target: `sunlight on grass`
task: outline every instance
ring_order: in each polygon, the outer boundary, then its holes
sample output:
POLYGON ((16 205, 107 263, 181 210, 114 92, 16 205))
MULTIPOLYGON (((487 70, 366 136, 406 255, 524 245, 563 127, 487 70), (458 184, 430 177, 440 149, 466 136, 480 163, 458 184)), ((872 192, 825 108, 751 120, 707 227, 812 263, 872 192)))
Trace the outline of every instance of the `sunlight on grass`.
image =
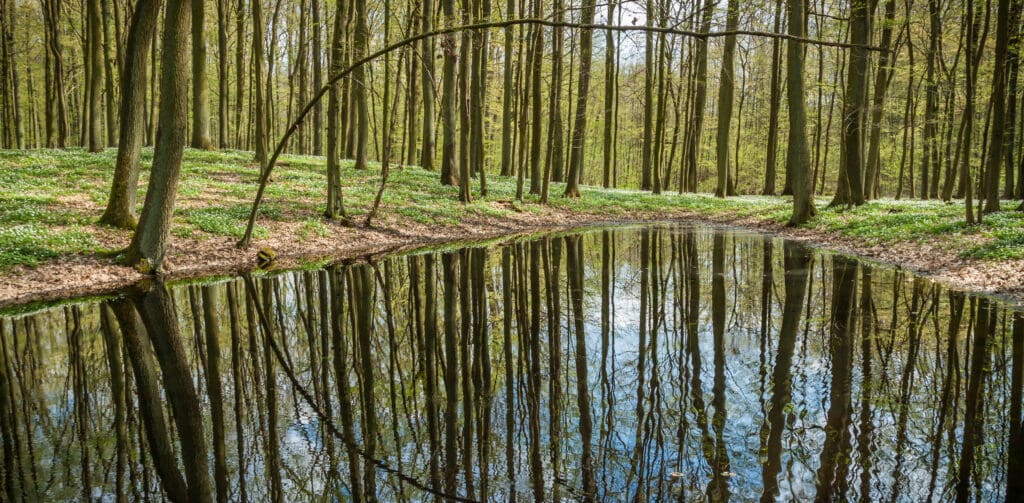
MULTIPOLYGON (((706 194, 680 194, 670 191, 659 195, 633 190, 581 186, 582 198, 562 198, 565 184, 554 182, 550 185, 549 205, 540 205, 538 195, 525 194, 522 202, 515 200, 517 178, 487 174, 488 195, 479 195, 479 178, 473 178, 474 201, 466 205, 458 203, 458 187, 440 185, 439 173, 412 166, 393 166, 377 220, 398 226, 403 222, 448 227, 512 217, 520 213, 539 215, 555 210, 616 219, 628 216, 655 219, 686 214, 782 224, 789 220, 792 198, 748 195, 722 199, 706 194)), ((106 200, 117 151, 111 148, 94 155, 82 149, 0 151, 0 268, 20 264, 33 266, 62 254, 94 252, 100 245, 90 233, 106 200), (70 207, 60 201, 76 201, 70 207)), ((938 201, 897 201, 885 198, 856 208, 826 208, 827 201, 818 201, 819 215, 802 227, 853 238, 872 245, 940 238, 969 258, 992 260, 1024 258, 1024 212, 1007 212, 987 216, 981 226, 964 226, 961 203, 946 204, 938 201)), ((215 236, 241 238, 260 176, 251 152, 231 150, 211 151, 185 149, 173 237, 202 240, 215 236)), ((271 177, 258 220, 295 223, 298 241, 331 237, 332 227, 320 219, 326 195, 326 169, 324 157, 285 155, 271 177)), ((350 160, 341 165, 345 210, 357 222, 368 212, 381 181, 379 169, 356 170, 350 160)), ((153 150, 143 150, 138 207, 143 202, 153 150)), ((269 236, 268 224, 256 226, 253 237, 260 239, 269 236)))

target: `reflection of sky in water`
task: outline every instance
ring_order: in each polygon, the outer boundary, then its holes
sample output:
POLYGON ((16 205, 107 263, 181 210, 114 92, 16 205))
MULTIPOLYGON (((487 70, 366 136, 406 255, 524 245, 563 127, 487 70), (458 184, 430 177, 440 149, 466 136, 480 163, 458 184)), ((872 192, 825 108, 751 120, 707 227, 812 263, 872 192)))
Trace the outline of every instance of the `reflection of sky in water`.
MULTIPOLYGON (((690 496, 705 491, 714 474, 703 444, 717 437, 715 398, 716 359, 712 320, 712 231, 699 227, 694 233, 700 287, 696 347, 686 345, 686 271, 671 243, 685 231, 665 226, 659 239, 658 311, 664 315, 657 333, 649 333, 642 390, 638 373, 641 282, 641 240, 637 226, 616 231, 608 360, 601 362, 601 232, 584 233, 584 332, 597 484, 603 498, 624 499, 648 486, 663 498, 681 491, 690 496), (644 392, 644 422, 637 421, 639 391, 644 392), (700 375, 693 376, 692 357, 699 350, 700 375), (695 407, 697 394, 704 403, 703 417, 695 407), (634 466, 634 451, 640 448, 642 464, 634 466)), ((908 367, 912 278, 883 267, 874 267, 872 304, 878 329, 871 339, 871 381, 864 382, 862 335, 856 328, 851 341, 847 497, 856 499, 866 461, 872 498, 920 500, 927 498, 941 394, 950 368, 947 355, 949 300, 939 287, 922 281, 921 302, 938 302, 934 310, 920 308, 920 343, 913 367, 908 367), (866 423, 871 429, 868 444, 859 443, 866 423), (893 284, 900 288, 894 305, 893 284)), ((723 272, 725 325, 722 373, 725 408, 720 430, 722 446, 729 460, 728 487, 736 500, 758 499, 763 486, 765 418, 771 401, 784 298, 783 242, 775 239, 768 327, 761 325, 763 236, 722 230, 725 236, 723 272)), ((376 380, 377 456, 410 476, 427 482, 429 455, 422 350, 414 342, 409 310, 407 257, 398 257, 378 269, 392 287, 391 319, 383 308, 384 294, 377 283, 371 366, 376 380), (388 342, 388 324, 395 326, 396 346, 388 342)), ((832 257, 818 253, 808 271, 808 286, 790 366, 791 397, 785 408, 779 500, 814 498, 835 370, 831 350, 832 257)), ((523 493, 531 492, 526 375, 504 361, 501 251, 496 249, 487 258, 489 339, 493 384, 486 474, 475 440, 471 473, 478 484, 485 474, 497 499, 512 487, 523 493), (505 447, 512 446, 514 480, 509 480, 505 447), (511 403, 513 431, 506 430, 506 413, 511 403), (505 394, 511 380, 514 395, 505 394)), ((25 320, 32 319, 40 390, 37 407, 25 410, 42 418, 29 423, 42 472, 75 474, 82 450, 74 434, 75 402, 64 310, 59 308, 3 320, 6 337, 20 329, 13 369, 26 369, 25 320)), ((283 486, 290 500, 333 491, 346 496, 350 487, 327 484, 346 479, 347 456, 338 439, 324 440, 325 422, 292 386, 277 362, 278 418, 283 486), (339 472, 329 474, 332 461, 339 472)), ((562 466, 557 473, 552 469, 548 305, 541 294, 540 445, 547 491, 563 480, 563 496, 580 484, 580 440, 574 327, 567 278, 567 258, 560 263, 561 390, 562 466)), ((248 473, 250 498, 266 496, 264 411, 258 411, 253 372, 263 367, 250 362, 248 320, 239 320, 244 353, 243 435, 239 440, 233 413, 236 397, 231 371, 229 320, 223 320, 221 349, 229 472, 234 476, 243 465, 248 473), (235 456, 240 439, 248 453, 242 463, 235 456)), ((330 340, 317 321, 303 318, 320 314, 318 272, 277 274, 279 303, 273 313, 298 381, 312 393, 314 377, 309 357, 310 341, 330 340)), ((999 322, 986 387, 985 444, 978 448, 983 499, 999 499, 1003 491, 1008 417, 1009 323, 999 322)), ((109 377, 97 303, 84 303, 82 340, 90 399, 90 450, 94 459, 112 459, 115 444, 109 377)), ((968 378, 967 307, 955 352, 961 388, 950 395, 957 405, 948 411, 942 445, 936 465, 937 495, 950 497, 959 448, 963 440, 964 389, 968 378)), ((207 416, 210 412, 205 386, 201 321, 193 321, 186 285, 172 288, 183 343, 207 416)), ((359 364, 352 333, 346 331, 353 430, 361 446, 364 439, 359 364)), ((379 470, 374 476, 382 499, 397 497, 396 479, 379 470)), ((443 355, 443 283, 438 259, 438 355, 443 355)), ((77 495, 74 478, 58 478, 48 496, 77 495)), ((513 322, 512 358, 524 356, 528 343, 513 322)), ((341 425, 336 386, 329 389, 334 427, 341 425)), ((459 452, 465 454, 462 437, 464 402, 457 403, 459 452)), ((443 373, 438 368, 439 422, 444 422, 443 373)), ((459 487, 466 482, 459 462, 459 487)), ((529 249, 520 262, 529 266, 529 249)), ((93 484, 110 483, 93 475, 93 484)), ((405 486, 406 496, 419 495, 405 486)))

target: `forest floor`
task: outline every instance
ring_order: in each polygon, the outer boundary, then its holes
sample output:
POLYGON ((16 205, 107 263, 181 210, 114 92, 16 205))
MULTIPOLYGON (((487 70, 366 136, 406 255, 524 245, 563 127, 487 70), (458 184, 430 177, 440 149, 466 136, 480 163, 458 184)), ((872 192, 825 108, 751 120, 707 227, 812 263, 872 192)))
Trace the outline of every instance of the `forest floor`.
MULTIPOLYGON (((414 167, 393 169, 377 217, 370 228, 363 224, 380 181, 379 169, 356 171, 348 164, 343 165, 345 205, 353 225, 347 226, 321 218, 326 183, 323 157, 284 156, 268 186, 250 249, 234 247, 244 228, 258 180, 250 152, 187 150, 179 188, 178 202, 165 266, 169 279, 242 272, 254 268, 258 249, 269 247, 276 251, 278 268, 301 267, 407 249, 605 223, 657 221, 690 221, 755 229, 912 269, 958 288, 997 293, 1024 304, 1024 212, 1010 211, 987 216, 982 226, 964 226, 961 203, 881 200, 853 209, 825 209, 828 198, 819 200, 819 215, 804 227, 786 228, 791 202, 784 197, 748 196, 720 199, 705 194, 653 194, 637 191, 583 187, 581 199, 562 199, 563 184, 551 183, 550 205, 541 205, 535 195, 514 202, 515 178, 488 176, 488 195, 466 205, 457 202, 458 188, 439 185, 437 174, 414 167)), ((129 244, 131 233, 96 224, 107 197, 116 151, 110 149, 97 155, 80 150, 0 151, 0 307, 106 292, 135 283, 144 277, 132 268, 116 265, 116 255, 129 244)), ((152 150, 145 150, 140 185, 145 191, 152 150)))

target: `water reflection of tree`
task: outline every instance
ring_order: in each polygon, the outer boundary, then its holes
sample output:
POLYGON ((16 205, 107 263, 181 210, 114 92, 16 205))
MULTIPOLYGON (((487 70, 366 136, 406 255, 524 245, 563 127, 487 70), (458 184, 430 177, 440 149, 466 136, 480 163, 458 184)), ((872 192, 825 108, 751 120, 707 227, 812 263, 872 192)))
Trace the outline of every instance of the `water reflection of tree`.
POLYGON ((1021 317, 994 300, 945 292, 941 286, 842 257, 817 258, 809 248, 768 238, 666 229, 599 231, 510 243, 498 249, 465 249, 194 286, 157 285, 135 296, 0 318, 0 426, 6 499, 78 498, 102 492, 123 501, 161 494, 169 500, 292 500, 324 495, 334 499, 428 500, 431 493, 483 499, 692 499, 698 492, 713 499, 794 498, 889 500, 938 498, 997 499, 1020 492, 1021 420, 1021 317))

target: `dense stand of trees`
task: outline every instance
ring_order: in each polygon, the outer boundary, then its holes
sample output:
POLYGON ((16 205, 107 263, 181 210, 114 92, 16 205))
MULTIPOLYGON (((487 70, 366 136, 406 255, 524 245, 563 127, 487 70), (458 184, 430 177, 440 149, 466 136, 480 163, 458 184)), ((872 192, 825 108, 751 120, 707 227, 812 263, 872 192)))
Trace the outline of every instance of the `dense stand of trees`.
MULTIPOLYGON (((969 223, 1004 207, 1000 200, 1024 198, 1024 107, 1018 107, 1022 0, 777 0, 773 1, 659 0, 598 4, 591 0, 419 0, 404 2, 354 0, 192 1, 181 15, 156 0, 4 1, 0 7, 0 145, 6 148, 120 147, 105 224, 133 227, 140 147, 153 144, 164 152, 153 171, 173 170, 179 147, 249 149, 266 170, 278 139, 288 132, 287 152, 328 156, 325 216, 346 220, 338 162, 347 158, 362 170, 370 160, 440 169, 440 183, 458 185, 462 202, 485 193, 488 172, 519 177, 519 198, 529 192, 546 202, 552 182, 565 182, 564 196, 578 197, 581 183, 664 191, 794 195, 794 224, 813 216, 815 195, 834 194, 833 205, 858 205, 876 197, 964 198, 969 223), (423 33, 477 23, 495 23, 493 29, 457 30, 406 45, 399 42, 423 33), (352 70, 320 100, 317 91, 335 75, 352 70), (356 62, 393 42, 397 48, 362 65, 356 62), (542 18, 547 24, 500 25, 503 20, 542 18), (185 140, 167 143, 172 129, 185 140), (180 80, 173 90, 163 86, 168 79, 180 80)), ((153 176, 163 184, 173 207, 174 176, 153 176)), ((159 267, 159 253, 150 250, 145 257, 159 267)))
POLYGON ((122 296, 0 317, 0 500, 9 501, 87 498, 100 492, 115 500, 226 501, 295 501, 325 494, 338 499, 421 500, 444 494, 475 500, 666 500, 783 499, 1016 501, 1021 493, 1024 314, 996 300, 952 291, 920 277, 836 255, 819 254, 799 243, 723 231, 664 228, 603 230, 436 253, 196 285, 154 283, 122 296))

